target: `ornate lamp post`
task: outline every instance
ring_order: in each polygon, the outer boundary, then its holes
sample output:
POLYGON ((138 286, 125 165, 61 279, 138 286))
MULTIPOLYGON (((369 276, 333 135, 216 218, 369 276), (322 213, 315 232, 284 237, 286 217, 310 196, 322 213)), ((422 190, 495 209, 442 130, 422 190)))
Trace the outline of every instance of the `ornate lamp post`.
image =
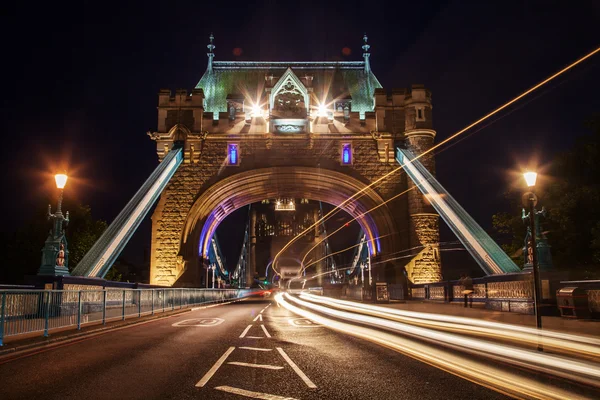
POLYGON ((48 220, 52 221, 52 227, 46 240, 42 253, 41 265, 39 270, 38 275, 65 276, 69 276, 68 265, 68 256, 67 243, 64 229, 68 225, 69 219, 69 214, 67 210, 65 217, 62 213, 62 206, 63 192, 68 178, 66 174, 57 174, 55 177, 56 185, 59 190, 59 198, 56 212, 52 215, 50 204, 48 207, 48 220))
MULTIPOLYGON (((525 266, 526 270, 530 264, 533 271, 534 295, 534 309, 536 320, 536 326, 538 330, 542 330, 542 321, 540 313, 539 304, 541 300, 538 259, 536 241, 536 233, 535 218, 536 220, 535 206, 537 202, 537 197, 533 192, 537 178, 537 173, 533 172, 527 172, 523 174, 530 191, 523 195, 523 203, 528 207, 529 211, 528 215, 525 215, 525 209, 523 209, 523 221, 528 219, 529 225, 529 231, 526 237, 526 258, 527 262, 525 266)), ((541 345, 538 344, 538 350, 542 350, 541 345)))

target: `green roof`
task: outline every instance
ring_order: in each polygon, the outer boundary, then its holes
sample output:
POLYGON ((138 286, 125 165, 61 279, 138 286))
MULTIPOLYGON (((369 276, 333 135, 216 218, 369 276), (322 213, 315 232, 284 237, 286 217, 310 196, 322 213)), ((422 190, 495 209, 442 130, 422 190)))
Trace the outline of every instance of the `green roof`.
POLYGON ((327 102, 337 98, 352 97, 351 112, 370 112, 374 110, 374 102, 373 97, 375 89, 383 87, 371 71, 365 72, 364 62, 256 62, 234 61, 214 61, 211 69, 206 71, 196 86, 204 90, 205 100, 205 111, 212 112, 227 112, 227 95, 240 94, 254 101, 261 95, 264 102, 267 98, 264 91, 265 83, 265 76, 271 74, 278 78, 289 68, 300 78, 307 74, 313 77, 312 85, 314 94, 320 99, 327 95, 327 102))

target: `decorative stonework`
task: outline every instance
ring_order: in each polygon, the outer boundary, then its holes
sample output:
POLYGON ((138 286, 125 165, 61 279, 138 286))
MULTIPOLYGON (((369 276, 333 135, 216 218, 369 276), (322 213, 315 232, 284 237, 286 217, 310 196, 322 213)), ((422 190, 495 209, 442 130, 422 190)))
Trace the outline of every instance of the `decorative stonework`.
MULTIPOLYGON (((215 192, 221 182, 231 177, 263 169, 308 168, 342 174, 339 183, 354 180, 365 186, 378 179, 373 192, 384 202, 409 188, 406 175, 399 172, 378 180, 397 168, 394 158, 394 142, 406 139, 410 147, 424 152, 433 145, 434 130, 429 136, 414 134, 413 129, 431 130, 431 94, 421 86, 415 86, 401 95, 393 94, 390 108, 385 93, 378 92, 374 103, 374 91, 381 86, 371 71, 364 71, 365 64, 342 62, 259 63, 251 62, 222 62, 214 61, 189 97, 185 91, 178 91, 175 96, 164 90, 159 93, 158 130, 150 135, 156 142, 159 159, 163 158, 173 146, 173 141, 184 142, 184 161, 163 192, 152 217, 151 284, 172 285, 188 271, 201 272, 200 235, 210 215, 195 220, 192 213, 198 198, 225 196, 215 192), (312 111, 318 108, 318 101, 325 98, 322 87, 333 83, 344 97, 328 99, 327 117, 315 117, 312 111), (234 167, 225 165, 228 142, 239 143, 240 163, 234 167), (352 143, 352 165, 340 165, 342 143, 352 143), (406 125, 404 115, 413 115, 416 106, 425 114, 418 120, 409 118, 410 126, 406 125), (260 115, 248 119, 255 104, 264 107, 260 115), (249 93, 250 98, 238 94, 249 93)), ((438 216, 429 212, 418 191, 412 191, 406 196, 400 196, 377 210, 379 216, 375 224, 381 239, 377 245, 382 261, 386 261, 386 255, 412 247, 423 246, 418 258, 410 262, 415 282, 435 282, 441 279, 439 250, 438 216)), ((281 180, 275 178, 258 186, 247 183, 248 190, 268 194, 274 198, 287 194, 291 188, 301 191, 299 199, 309 193, 335 195, 330 188, 322 186, 317 189, 303 187, 307 181, 300 172, 281 180)), ((231 211, 243 203, 243 199, 231 197, 220 215, 211 221, 213 227, 231 211)), ((406 261, 390 258, 391 270, 402 265, 406 261)), ((359 211, 366 206, 359 200, 349 206, 359 211)), ((428 168, 434 168, 431 155, 422 159, 428 168)), ((211 204, 213 211, 223 204, 211 204)), ((332 199, 321 198, 325 202, 332 199)))
POLYGON ((505 299, 533 299, 532 290, 532 281, 508 281, 506 282, 492 282, 488 283, 488 298, 505 299))

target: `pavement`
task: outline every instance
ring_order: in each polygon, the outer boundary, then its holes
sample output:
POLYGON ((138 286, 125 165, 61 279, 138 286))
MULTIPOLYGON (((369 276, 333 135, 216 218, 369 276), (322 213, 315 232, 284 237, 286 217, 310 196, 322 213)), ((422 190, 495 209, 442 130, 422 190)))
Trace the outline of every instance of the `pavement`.
MULTIPOLYGON (((491 310, 476 306, 472 308, 466 308, 461 304, 434 302, 429 302, 414 300, 398 302, 393 301, 387 304, 377 304, 381 306, 409 311, 449 315, 486 320, 491 321, 525 326, 532 327, 536 326, 535 316, 510 312, 506 312, 491 310)), ((551 330, 593 337, 597 338, 600 337, 600 320, 563 318, 559 316, 542 316, 542 328, 546 330, 551 330)))
POLYGON ((153 320, 82 340, 46 348, 14 358, 0 360, 0 399, 46 398, 51 399, 186 399, 190 398, 219 399, 258 398, 275 400, 281 399, 498 399, 506 396, 384 347, 322 327, 295 315, 271 301, 259 299, 242 301, 153 320))

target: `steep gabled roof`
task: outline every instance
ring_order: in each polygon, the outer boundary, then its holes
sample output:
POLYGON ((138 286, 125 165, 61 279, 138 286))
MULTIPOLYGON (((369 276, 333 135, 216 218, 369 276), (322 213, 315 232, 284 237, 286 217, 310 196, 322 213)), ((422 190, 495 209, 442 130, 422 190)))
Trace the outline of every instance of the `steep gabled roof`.
POLYGON ((264 93, 265 83, 265 76, 271 74, 279 78, 290 67, 297 76, 308 75, 313 76, 312 86, 314 92, 318 98, 323 99, 326 95, 328 99, 352 97, 352 112, 368 112, 373 111, 374 107, 373 97, 375 89, 383 87, 371 71, 365 72, 365 61, 321 62, 259 62, 237 61, 214 61, 211 68, 206 71, 196 86, 203 89, 205 97, 205 111, 212 112, 227 112, 227 95, 235 93, 243 94, 249 101, 255 102, 260 95, 264 103, 267 98, 264 93))

